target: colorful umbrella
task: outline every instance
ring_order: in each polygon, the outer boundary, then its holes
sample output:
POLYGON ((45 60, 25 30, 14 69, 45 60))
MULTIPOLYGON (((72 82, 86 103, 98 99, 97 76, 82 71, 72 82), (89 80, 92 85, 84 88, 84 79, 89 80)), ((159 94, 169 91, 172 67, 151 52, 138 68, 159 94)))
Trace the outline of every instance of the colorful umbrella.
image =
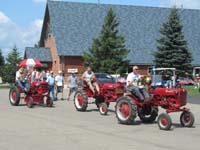
POLYGON ((40 61, 36 59, 28 58, 29 59, 25 59, 20 62, 19 66, 23 67, 27 67, 26 66, 28 67, 31 66, 38 67, 42 66, 41 62, 40 61))

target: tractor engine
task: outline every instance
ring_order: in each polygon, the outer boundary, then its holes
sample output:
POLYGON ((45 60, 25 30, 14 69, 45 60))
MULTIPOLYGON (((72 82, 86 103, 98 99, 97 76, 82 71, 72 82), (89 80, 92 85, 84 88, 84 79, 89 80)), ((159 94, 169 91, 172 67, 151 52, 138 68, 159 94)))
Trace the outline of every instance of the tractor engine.
POLYGON ((119 83, 115 84, 110 83, 107 83, 103 84, 102 90, 103 88, 103 94, 105 98, 106 96, 109 100, 111 98, 113 99, 117 99, 120 95, 121 97, 124 93, 124 87, 123 85, 119 83))
POLYGON ((165 88, 155 88, 154 93, 153 91, 154 99, 154 100, 159 101, 160 104, 164 106, 166 105, 167 106, 172 106, 177 108, 182 106, 186 105, 187 91, 181 88, 169 88, 163 87, 165 88))
POLYGON ((48 92, 48 83, 44 81, 40 82, 39 81, 35 81, 31 83, 31 92, 34 94, 38 93, 39 94, 43 94, 48 92))

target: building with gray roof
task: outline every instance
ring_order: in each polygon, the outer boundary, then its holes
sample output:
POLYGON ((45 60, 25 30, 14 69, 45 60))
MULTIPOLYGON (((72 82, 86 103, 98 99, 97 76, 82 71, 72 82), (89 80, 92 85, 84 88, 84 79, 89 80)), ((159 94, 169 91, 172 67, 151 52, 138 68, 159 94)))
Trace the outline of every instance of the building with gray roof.
MULTIPOLYGON (((160 36, 159 30, 162 24, 167 21, 170 12, 169 8, 150 7, 140 6, 117 5, 103 4, 78 3, 74 2, 52 1, 48 1, 46 7, 44 19, 39 46, 49 48, 52 57, 52 70, 65 70, 68 74, 71 69, 76 69, 81 73, 83 69, 83 62, 82 57, 83 51, 85 51, 91 46, 93 39, 99 35, 103 22, 103 21, 110 7, 114 10, 120 23, 118 28, 120 34, 124 36, 126 41, 125 45, 130 51, 127 57, 130 61, 130 65, 139 65, 146 70, 150 66, 153 64, 153 54, 156 49, 157 44, 156 41, 160 36)), ((193 61, 192 63, 195 67, 200 65, 200 26, 200 10, 184 9, 179 9, 179 12, 183 26, 183 30, 185 38, 188 42, 188 46, 193 55, 193 61)), ((50 55, 49 53, 45 56, 50 55)))

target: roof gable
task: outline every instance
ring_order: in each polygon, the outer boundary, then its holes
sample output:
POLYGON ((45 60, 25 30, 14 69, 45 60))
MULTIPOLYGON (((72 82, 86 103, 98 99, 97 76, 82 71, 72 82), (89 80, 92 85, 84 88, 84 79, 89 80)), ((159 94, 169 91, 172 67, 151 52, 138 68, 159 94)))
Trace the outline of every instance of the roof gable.
POLYGON ((44 48, 30 47, 26 47, 25 50, 25 58, 32 58, 37 59, 43 62, 52 62, 52 57, 50 51, 50 49, 48 48, 44 48))

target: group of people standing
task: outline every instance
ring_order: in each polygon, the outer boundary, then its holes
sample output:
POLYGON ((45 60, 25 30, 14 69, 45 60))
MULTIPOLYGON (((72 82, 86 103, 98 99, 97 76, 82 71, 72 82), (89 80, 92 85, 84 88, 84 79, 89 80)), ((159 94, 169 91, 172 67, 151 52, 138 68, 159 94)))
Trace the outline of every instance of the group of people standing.
MULTIPOLYGON (((30 68, 27 70, 26 68, 22 67, 16 72, 16 76, 15 79, 17 84, 23 91, 28 92, 30 88, 30 84, 35 81, 45 81, 48 83, 48 87, 50 95, 52 100, 56 101, 58 99, 58 95, 60 92, 61 96, 61 100, 64 100, 63 94, 64 86, 64 74, 62 70, 58 71, 58 74, 54 74, 54 72, 52 71, 47 71, 39 69, 30 68)), ((73 73, 68 77, 67 82, 68 80, 69 93, 67 99, 68 100, 69 100, 71 95, 77 88, 78 78, 75 73, 73 73)))

